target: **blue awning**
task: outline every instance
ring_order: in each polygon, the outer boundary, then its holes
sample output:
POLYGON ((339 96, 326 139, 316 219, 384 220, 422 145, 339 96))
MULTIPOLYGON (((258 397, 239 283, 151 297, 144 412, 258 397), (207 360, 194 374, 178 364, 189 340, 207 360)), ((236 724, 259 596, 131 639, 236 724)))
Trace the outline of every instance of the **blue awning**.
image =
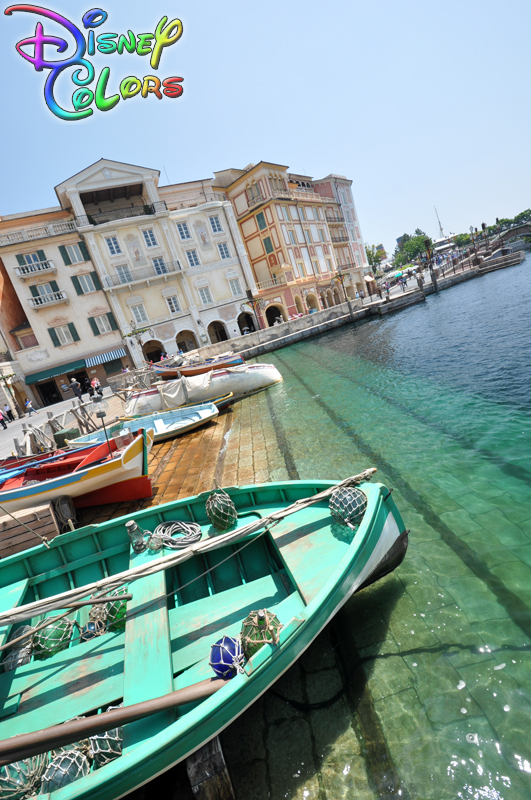
POLYGON ((126 352, 124 348, 120 348, 94 357, 87 358, 85 359, 87 367, 91 367, 95 366, 99 364, 105 363, 125 357, 127 356, 126 352))

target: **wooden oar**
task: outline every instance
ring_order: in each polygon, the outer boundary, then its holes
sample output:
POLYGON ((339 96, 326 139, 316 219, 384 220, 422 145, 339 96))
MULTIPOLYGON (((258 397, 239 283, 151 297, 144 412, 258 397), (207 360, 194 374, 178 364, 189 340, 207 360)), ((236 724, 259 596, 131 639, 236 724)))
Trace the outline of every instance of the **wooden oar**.
POLYGON ((229 682, 219 678, 212 678, 175 691, 158 698, 145 701, 122 708, 115 709, 96 715, 81 719, 74 720, 42 730, 19 735, 0 741, 0 767, 80 740, 124 725, 165 710, 207 698, 229 682))

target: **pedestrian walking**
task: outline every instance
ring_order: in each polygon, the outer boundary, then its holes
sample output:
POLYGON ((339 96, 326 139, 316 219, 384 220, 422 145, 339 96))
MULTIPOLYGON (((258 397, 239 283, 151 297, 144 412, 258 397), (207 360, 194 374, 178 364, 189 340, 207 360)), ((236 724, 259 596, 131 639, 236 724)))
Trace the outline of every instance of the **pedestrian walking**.
POLYGON ((4 406, 4 417, 7 417, 9 423, 10 422, 15 421, 13 413, 9 405, 6 403, 4 406))
POLYGON ((0 423, 4 429, 7 429, 7 426, 3 415, 1 411, 0 412, 0 423))
POLYGON ((95 392, 101 396, 103 395, 103 391, 101 387, 101 383, 97 377, 95 377, 91 382, 91 384, 95 392))
POLYGON ((80 400, 82 399, 82 391, 81 384, 74 378, 71 379, 70 387, 74 393, 76 397, 80 400))
POLYGON ((30 418, 32 413, 39 413, 39 412, 35 410, 30 399, 26 399, 25 404, 25 408, 28 413, 30 418))

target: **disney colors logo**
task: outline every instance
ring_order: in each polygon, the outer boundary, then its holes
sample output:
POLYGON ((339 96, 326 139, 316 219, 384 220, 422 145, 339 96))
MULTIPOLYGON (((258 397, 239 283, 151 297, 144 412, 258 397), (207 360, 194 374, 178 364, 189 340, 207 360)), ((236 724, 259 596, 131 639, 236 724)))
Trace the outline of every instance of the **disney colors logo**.
POLYGON ((45 101, 52 113, 64 120, 78 120, 86 118, 93 114, 93 103, 99 111, 108 111, 115 107, 121 99, 126 100, 140 94, 144 98, 153 93, 158 99, 179 97, 183 94, 182 77, 170 77, 161 81, 156 75, 147 75, 141 79, 134 76, 128 76, 121 81, 118 93, 107 95, 110 67, 103 67, 93 89, 88 87, 95 81, 95 69, 91 62, 85 58, 85 53, 91 57, 98 51, 104 54, 121 54, 125 51, 142 56, 151 54, 150 63, 151 70, 158 70, 163 50, 179 40, 184 30, 180 19, 170 21, 165 15, 158 23, 154 33, 134 34, 130 29, 127 34, 103 33, 96 36, 94 30, 103 24, 108 18, 107 12, 97 8, 87 11, 82 19, 83 26, 88 31, 86 42, 83 32, 69 20, 57 13, 43 7, 28 5, 12 5, 5 10, 6 16, 18 11, 33 13, 52 20, 65 28, 71 35, 76 49, 74 54, 63 60, 46 60, 44 50, 45 46, 54 46, 58 53, 64 53, 70 44, 64 39, 45 34, 42 22, 37 23, 34 35, 17 43, 16 48, 19 54, 34 66, 36 72, 49 71, 44 90, 45 101), (63 71, 78 66, 72 75, 72 81, 77 88, 72 95, 73 110, 66 110, 58 105, 54 97, 55 83, 63 71), (22 48, 26 46, 33 47, 33 56, 22 48))

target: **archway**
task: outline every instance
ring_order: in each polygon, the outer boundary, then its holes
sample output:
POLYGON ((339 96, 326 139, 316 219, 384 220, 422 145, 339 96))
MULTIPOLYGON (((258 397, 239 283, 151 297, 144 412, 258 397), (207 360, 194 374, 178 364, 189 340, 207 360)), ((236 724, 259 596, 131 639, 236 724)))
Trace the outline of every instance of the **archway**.
POLYGON ((197 349, 198 347, 197 341, 194 332, 187 330, 185 330, 178 333, 176 337, 176 341, 178 349, 184 352, 186 352, 197 349))
POLYGON ((329 288, 326 293, 328 307, 332 307, 334 304, 334 300, 332 292, 333 291, 329 288))
POLYGON ((337 305, 341 303, 341 301, 338 289, 335 287, 333 291, 334 302, 336 306, 337 305))
POLYGON ((252 332, 256 330, 255 321, 252 315, 243 311, 237 318, 237 322, 241 333, 243 334, 248 332, 252 332))
POLYGON ((345 290, 348 298, 351 300, 355 298, 354 290, 352 286, 350 285, 345 287, 345 290))
POLYGON ((207 332, 210 338, 211 343, 214 344, 219 342, 226 341, 229 339, 226 329, 222 322, 216 320, 210 323, 207 328, 207 332))
POLYGON ((319 310, 318 302, 317 299, 315 295, 310 293, 309 295, 308 293, 306 300, 308 308, 310 312, 319 310))
POLYGON ((164 348, 161 342, 157 340, 150 340, 143 344, 142 348, 146 361, 160 362, 161 357, 162 353, 165 352, 164 348))
POLYGON ((285 313, 283 309, 279 306, 275 305, 269 305, 266 310, 266 317, 269 327, 273 326, 277 321, 280 318, 281 321, 285 321, 285 313))
POLYGON ((298 314, 304 314, 304 307, 300 296, 295 296, 295 304, 296 310, 298 314))

